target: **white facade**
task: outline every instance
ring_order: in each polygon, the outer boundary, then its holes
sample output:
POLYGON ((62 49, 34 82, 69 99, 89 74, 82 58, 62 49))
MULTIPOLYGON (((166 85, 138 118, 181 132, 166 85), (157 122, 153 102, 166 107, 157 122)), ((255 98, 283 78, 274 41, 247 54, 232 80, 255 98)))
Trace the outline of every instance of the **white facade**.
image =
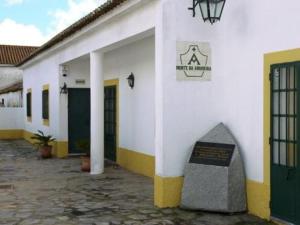
POLYGON ((0 108, 0 130, 23 130, 24 128, 24 124, 23 115, 24 113, 23 108, 0 108))
MULTIPOLYGON (((223 122, 233 133, 241 147, 247 179, 263 183, 264 166, 263 131, 263 72, 264 54, 281 50, 298 48, 300 44, 298 25, 300 21, 298 14, 300 7, 300 2, 293 0, 285 6, 286 15, 282 16, 282 1, 277 0, 255 1, 245 1, 241 0, 227 1, 221 21, 215 25, 203 22, 199 11, 195 19, 188 9, 191 5, 191 0, 131 0, 96 21, 22 66, 24 70, 24 91, 32 89, 32 122, 28 122, 25 115, 25 130, 32 132, 41 129, 52 134, 60 141, 68 141, 67 96, 60 94, 60 88, 65 82, 69 88, 91 87, 90 77, 99 86, 103 80, 119 79, 119 147, 129 149, 155 157, 156 163, 155 173, 162 177, 177 177, 183 175, 183 169, 188 156, 195 142, 218 123, 223 122), (177 41, 198 42, 207 42, 211 45, 212 63, 211 81, 177 81, 176 76, 176 45, 177 41), (44 126, 42 119, 41 97, 42 89, 44 84, 49 84, 50 96, 50 126, 44 126), (136 85, 132 91, 128 86, 126 78, 132 71, 136 77, 136 85), (63 78, 61 70, 62 65, 68 66, 68 76, 63 78), (98 61, 91 60, 91 55, 102 54, 98 61), (76 85, 76 79, 85 80, 85 84, 76 85), (100 73, 96 78, 95 71, 100 73)), ((91 101, 101 98, 95 91, 91 101)), ((100 129, 102 121, 96 121, 95 129, 100 129)), ((93 113, 98 112, 100 106, 94 105, 97 109, 93 113)))
POLYGON ((12 84, 22 81, 22 70, 19 69, 14 66, 8 65, 0 65, 0 89, 2 89, 6 87, 11 85, 12 84))

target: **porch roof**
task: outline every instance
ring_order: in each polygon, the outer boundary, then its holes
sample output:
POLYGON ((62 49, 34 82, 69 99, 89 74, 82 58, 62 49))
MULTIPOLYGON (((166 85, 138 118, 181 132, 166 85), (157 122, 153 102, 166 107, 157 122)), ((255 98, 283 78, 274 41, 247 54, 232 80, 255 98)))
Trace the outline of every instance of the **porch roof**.
POLYGON ((18 82, 16 83, 15 83, 3 89, 0 89, 0 94, 4 94, 6 93, 19 91, 23 89, 23 84, 22 82, 18 82))
POLYGON ((108 13, 124 2, 129 1, 127 0, 108 0, 108 1, 97 8, 93 11, 70 26, 61 32, 59 33, 47 42, 35 51, 26 58, 20 62, 17 66, 20 66, 31 60, 37 56, 42 53, 71 36, 96 20, 100 17, 108 13))

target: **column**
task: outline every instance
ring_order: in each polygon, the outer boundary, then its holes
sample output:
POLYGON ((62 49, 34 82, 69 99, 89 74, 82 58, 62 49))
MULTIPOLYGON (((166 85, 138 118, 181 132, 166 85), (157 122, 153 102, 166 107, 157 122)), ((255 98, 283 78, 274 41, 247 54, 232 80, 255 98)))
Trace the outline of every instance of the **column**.
POLYGON ((103 54, 99 52, 90 52, 90 83, 91 105, 91 174, 95 175, 100 174, 104 172, 104 91, 103 58, 103 54))

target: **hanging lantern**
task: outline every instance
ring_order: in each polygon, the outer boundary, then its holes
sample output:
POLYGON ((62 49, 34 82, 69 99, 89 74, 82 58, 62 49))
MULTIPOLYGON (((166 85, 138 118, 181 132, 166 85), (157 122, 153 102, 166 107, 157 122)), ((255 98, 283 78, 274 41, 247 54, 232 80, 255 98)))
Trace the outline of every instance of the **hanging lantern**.
POLYGON ((220 21, 225 3, 226 0, 193 0, 193 7, 192 7, 188 9, 193 11, 193 17, 195 17, 196 13, 196 8, 199 6, 204 22, 208 21, 212 24, 216 22, 216 21, 220 21))

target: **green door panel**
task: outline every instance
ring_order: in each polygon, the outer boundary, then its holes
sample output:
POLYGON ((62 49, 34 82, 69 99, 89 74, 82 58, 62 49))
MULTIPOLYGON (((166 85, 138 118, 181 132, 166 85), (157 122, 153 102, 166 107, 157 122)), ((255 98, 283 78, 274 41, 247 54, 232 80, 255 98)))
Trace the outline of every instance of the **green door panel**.
POLYGON ((117 144, 116 127, 117 120, 116 113, 117 113, 116 106, 117 108, 116 101, 116 86, 109 86, 105 88, 104 110, 104 140, 105 152, 104 150, 105 155, 105 158, 110 159, 108 160, 116 161, 116 142, 117 144))
POLYGON ((69 147, 69 154, 80 154, 84 152, 76 147, 76 142, 80 140, 90 140, 90 89, 68 89, 68 125, 69 147))
POLYGON ((271 85, 271 136, 270 140, 271 154, 271 215, 275 217, 291 223, 300 224, 299 216, 300 212, 299 203, 299 170, 298 166, 299 158, 299 146, 298 142, 299 138, 299 124, 298 115, 300 103, 299 91, 299 62, 287 63, 272 65, 270 77, 271 85))

